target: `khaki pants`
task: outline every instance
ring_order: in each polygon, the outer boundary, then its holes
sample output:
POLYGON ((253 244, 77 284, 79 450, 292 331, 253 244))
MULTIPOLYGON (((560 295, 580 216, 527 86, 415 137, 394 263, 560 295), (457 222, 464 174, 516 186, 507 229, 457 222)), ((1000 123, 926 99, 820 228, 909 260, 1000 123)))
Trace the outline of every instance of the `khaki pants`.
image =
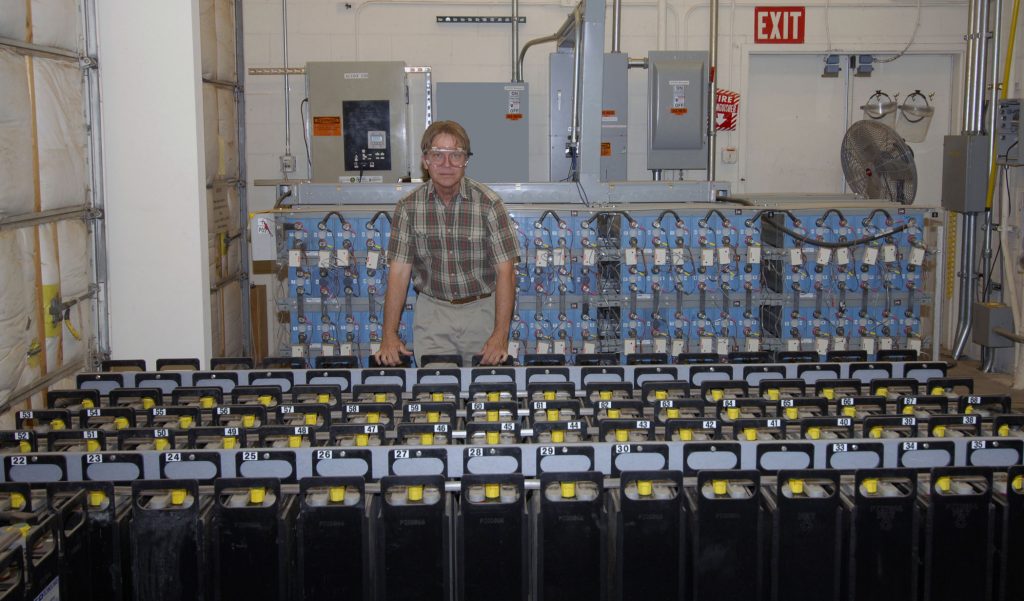
POLYGON ((463 356, 463 366, 471 367, 473 355, 480 354, 494 327, 495 299, 493 295, 489 297, 461 305, 455 305, 436 299, 425 294, 418 294, 414 309, 413 345, 418 365, 422 365, 421 359, 422 355, 447 354, 455 354, 463 356))

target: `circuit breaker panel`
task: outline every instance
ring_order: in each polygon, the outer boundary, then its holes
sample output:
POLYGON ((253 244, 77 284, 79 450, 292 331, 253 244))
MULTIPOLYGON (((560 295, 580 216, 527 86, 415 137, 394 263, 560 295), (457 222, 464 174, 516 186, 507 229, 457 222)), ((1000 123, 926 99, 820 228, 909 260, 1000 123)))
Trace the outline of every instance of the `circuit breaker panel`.
POLYGON ((648 74, 648 124, 647 169, 707 169, 707 144, 708 108, 706 83, 708 79, 707 52, 692 51, 688 52, 650 52, 648 74))
MULTIPOLYGON (((869 357, 884 349, 931 349, 930 323, 934 294, 935 255, 926 244, 940 221, 936 212, 901 207, 810 209, 668 208, 663 205, 633 205, 623 209, 573 209, 562 206, 508 205, 519 236, 521 261, 517 267, 517 301, 511 328, 509 354, 523 361, 526 354, 570 355, 610 352, 626 355, 656 353, 675 357, 683 353, 728 354, 732 352, 799 351, 825 356, 830 351, 864 350, 869 357)), ((322 354, 368 355, 377 350, 382 330, 390 208, 359 207, 329 212, 278 213, 277 217, 278 265, 287 271, 287 295, 279 297, 280 311, 290 317, 288 344, 276 352, 312 359, 322 354)), ((411 325, 413 294, 411 290, 399 334, 414 348, 411 325)))
POLYGON ((336 183, 371 183, 394 182, 409 175, 408 123, 408 92, 404 62, 310 62, 306 68, 313 181, 336 183))

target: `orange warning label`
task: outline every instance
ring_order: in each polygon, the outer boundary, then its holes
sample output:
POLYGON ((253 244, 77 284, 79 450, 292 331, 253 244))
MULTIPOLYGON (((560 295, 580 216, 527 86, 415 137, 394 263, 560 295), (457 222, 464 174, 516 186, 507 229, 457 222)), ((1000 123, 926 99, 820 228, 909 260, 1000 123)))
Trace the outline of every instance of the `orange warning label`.
POLYGON ((313 116, 313 136, 341 136, 341 120, 340 116, 313 116))
POLYGON ((515 121, 519 120, 523 118, 523 115, 519 113, 509 113, 507 114, 506 114, 505 118, 509 120, 515 121))
POLYGON ((612 147, 610 142, 602 142, 601 145, 600 156, 604 157, 611 156, 612 152, 612 147))
POLYGON ((616 115, 616 110, 605 109, 603 110, 602 111, 602 116, 605 117, 612 117, 616 115))
POLYGON ((677 115, 684 115, 688 113, 688 109, 686 108, 673 108, 669 109, 672 114, 677 115))

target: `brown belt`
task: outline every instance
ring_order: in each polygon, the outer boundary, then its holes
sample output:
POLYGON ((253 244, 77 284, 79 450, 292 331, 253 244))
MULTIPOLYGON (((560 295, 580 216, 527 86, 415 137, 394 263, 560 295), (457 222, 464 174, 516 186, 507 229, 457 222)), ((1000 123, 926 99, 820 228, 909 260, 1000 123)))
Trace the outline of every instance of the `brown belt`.
POLYGON ((461 305, 470 303, 479 300, 485 299, 491 296, 491 293, 482 294, 453 300, 447 302, 453 305, 461 305))

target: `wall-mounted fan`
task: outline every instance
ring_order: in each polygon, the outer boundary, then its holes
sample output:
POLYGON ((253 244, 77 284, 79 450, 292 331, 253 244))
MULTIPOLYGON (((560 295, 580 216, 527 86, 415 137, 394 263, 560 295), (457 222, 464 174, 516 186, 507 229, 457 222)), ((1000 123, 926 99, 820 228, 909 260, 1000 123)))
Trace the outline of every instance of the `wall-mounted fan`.
POLYGON ((863 120, 854 123, 846 132, 841 147, 841 165, 848 184, 855 193, 870 199, 887 199, 892 202, 908 205, 915 199, 917 184, 917 174, 912 150, 894 129, 878 122, 863 120))

